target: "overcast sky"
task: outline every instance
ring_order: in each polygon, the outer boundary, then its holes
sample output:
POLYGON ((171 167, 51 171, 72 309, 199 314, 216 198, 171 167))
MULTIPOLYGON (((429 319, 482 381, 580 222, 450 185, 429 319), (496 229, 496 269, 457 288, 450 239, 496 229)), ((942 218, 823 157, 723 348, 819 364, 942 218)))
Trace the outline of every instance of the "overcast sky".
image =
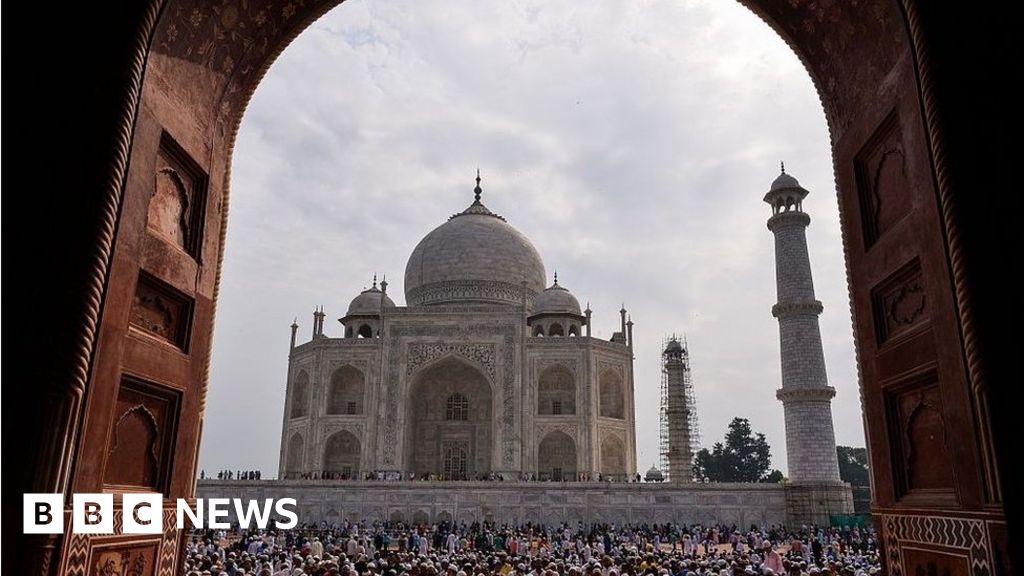
POLYGON ((244 119, 233 159, 230 215, 200 466, 206 469, 259 469, 273 477, 278 463, 290 324, 298 316, 300 341, 309 340, 313 307, 325 306, 327 335, 341 336, 338 319, 375 273, 388 276, 391 296, 403 306, 405 262, 420 238, 470 203, 477 165, 483 175, 484 203, 532 239, 550 272, 594 311, 594 336, 608 338, 616 327, 622 301, 635 321, 638 466, 643 471, 658 461, 659 348, 664 336, 680 332, 689 340, 703 447, 721 439, 733 416, 746 417, 769 438, 774 466, 786 470, 783 411, 774 394, 780 383, 777 323, 769 311, 776 300, 772 234, 764 227, 771 210, 761 200, 782 161, 811 193, 803 206, 813 219, 807 237, 817 295, 824 304, 821 327, 830 384, 838 390, 832 406, 838 443, 864 446, 848 300, 827 128, 818 96, 798 59, 772 30, 736 2, 716 0, 565 1, 349 0, 312 25, 278 59, 255 94, 244 119))

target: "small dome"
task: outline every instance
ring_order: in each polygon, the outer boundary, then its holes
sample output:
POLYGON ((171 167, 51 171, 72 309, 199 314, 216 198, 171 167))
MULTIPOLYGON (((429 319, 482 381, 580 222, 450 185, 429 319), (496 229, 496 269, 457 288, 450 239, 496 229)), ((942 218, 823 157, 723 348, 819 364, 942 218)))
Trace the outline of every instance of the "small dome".
MULTIPOLYGON (((381 291, 374 281, 374 285, 369 289, 363 291, 351 301, 348 310, 347 315, 376 315, 380 313, 381 307, 381 291)), ((386 294, 384 297, 384 304, 386 308, 394 308, 395 304, 386 294)))
POLYGON ((645 473, 645 481, 650 482, 660 482, 664 481, 664 475, 657 467, 653 466, 645 473))
POLYGON ((682 352, 683 348, 680 342, 675 339, 671 339, 668 343, 665 350, 665 353, 676 352, 682 352))
POLYGON ((581 310, 579 302, 571 292, 557 283, 557 274, 556 276, 555 283, 551 286, 547 288, 536 297, 533 309, 533 315, 546 314, 565 314, 577 316, 581 316, 581 310))
POLYGON ((797 189, 801 187, 796 178, 784 172, 783 172, 772 182, 770 190, 775 191, 787 189, 797 189))

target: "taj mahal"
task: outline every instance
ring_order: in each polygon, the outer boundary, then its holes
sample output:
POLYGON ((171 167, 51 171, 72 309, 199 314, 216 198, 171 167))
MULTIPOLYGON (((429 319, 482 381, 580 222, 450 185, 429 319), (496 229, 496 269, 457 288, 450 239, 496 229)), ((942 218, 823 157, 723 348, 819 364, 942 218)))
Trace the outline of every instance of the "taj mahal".
POLYGON ((783 168, 763 198, 771 210, 767 224, 775 239, 777 302, 770 311, 779 323, 782 382, 775 395, 783 405, 789 473, 783 484, 694 482, 689 419, 696 408, 687 390, 688 354, 679 340, 669 340, 662 355, 666 405, 664 471, 653 469, 643 477, 637 473, 633 365, 633 322, 624 306, 618 313, 618 328, 608 340, 592 337, 592 312, 552 273, 550 285, 542 257, 530 240, 483 204, 479 171, 472 204, 426 234, 413 249, 405 269, 405 306, 395 305, 385 278, 354 296, 341 319, 342 338, 324 334, 325 309, 314 311, 311 338, 299 343, 297 322, 292 323, 277 479, 201 479, 196 490, 199 497, 296 498, 301 522, 334 524, 346 519, 362 521, 557 523, 582 521, 614 524, 664 522, 748 525, 828 523, 830 515, 853 512, 851 487, 840 480, 831 412, 834 389, 828 385, 818 320, 824 306, 814 295, 805 231, 811 220, 802 205, 809 192, 783 168))
POLYGON ((557 279, 547 286, 545 263, 530 240, 482 203, 479 173, 472 204, 426 235, 414 249, 405 268, 405 306, 397 306, 387 292, 387 281, 377 282, 353 298, 341 322, 345 337, 332 339, 323 334, 324 312, 315 312, 311 341, 296 345, 293 325, 280 458, 280 476, 355 479, 376 476, 446 480, 501 479, 581 480, 590 477, 623 479, 634 474, 636 457, 633 388, 632 322, 621 309, 621 329, 609 341, 591 337, 591 309, 582 310, 578 298, 557 279))

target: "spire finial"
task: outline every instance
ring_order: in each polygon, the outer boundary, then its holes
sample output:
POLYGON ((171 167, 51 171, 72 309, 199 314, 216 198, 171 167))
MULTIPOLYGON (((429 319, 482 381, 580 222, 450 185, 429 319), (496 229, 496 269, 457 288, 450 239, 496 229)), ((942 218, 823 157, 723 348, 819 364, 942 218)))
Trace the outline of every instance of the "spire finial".
POLYGON ((372 288, 375 289, 377 288, 377 277, 376 273, 374 273, 373 278, 373 284, 372 288))
POLYGON ((782 175, 783 174, 785 174, 785 170, 784 161, 780 161, 780 166, 782 175))
POLYGON ((481 180, 480 171, 478 167, 476 178, 476 186, 474 189, 475 199, 476 203, 480 201, 482 190, 480 184, 481 180))

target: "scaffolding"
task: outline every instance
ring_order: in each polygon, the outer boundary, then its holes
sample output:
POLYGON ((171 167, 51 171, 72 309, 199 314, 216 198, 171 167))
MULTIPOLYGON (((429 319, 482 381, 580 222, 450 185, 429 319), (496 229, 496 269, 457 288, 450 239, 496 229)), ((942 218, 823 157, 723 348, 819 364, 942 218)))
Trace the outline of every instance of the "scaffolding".
POLYGON ((659 414, 660 418, 659 438, 660 458, 659 467, 668 481, 686 482, 693 479, 671 479, 669 462, 670 446, 669 400, 670 394, 669 360, 670 356, 667 352, 670 343, 675 342, 680 343, 682 350, 682 398, 685 406, 684 413, 684 435, 687 439, 688 457, 691 462, 699 448, 699 428, 692 377, 692 365, 689 353, 689 348, 685 336, 680 337, 673 335, 662 340, 660 406, 659 414))

